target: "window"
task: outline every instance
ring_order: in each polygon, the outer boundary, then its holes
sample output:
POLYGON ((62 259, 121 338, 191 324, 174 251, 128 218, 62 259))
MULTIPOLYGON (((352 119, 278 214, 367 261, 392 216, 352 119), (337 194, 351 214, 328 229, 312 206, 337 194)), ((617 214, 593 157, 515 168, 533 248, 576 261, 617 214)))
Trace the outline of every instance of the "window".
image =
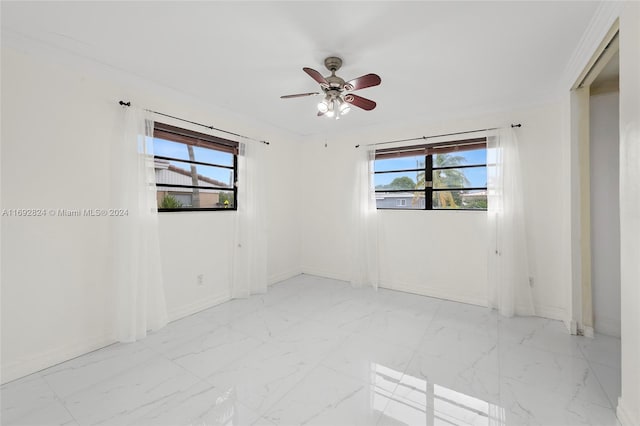
POLYGON ((374 178, 377 209, 433 210, 487 210, 487 178, 486 137, 465 140, 428 145, 384 149, 376 151, 374 170, 374 178))
POLYGON ((237 190, 236 186, 237 172, 237 142, 156 122, 153 141, 158 210, 161 212, 174 211, 213 210, 236 210, 237 190))

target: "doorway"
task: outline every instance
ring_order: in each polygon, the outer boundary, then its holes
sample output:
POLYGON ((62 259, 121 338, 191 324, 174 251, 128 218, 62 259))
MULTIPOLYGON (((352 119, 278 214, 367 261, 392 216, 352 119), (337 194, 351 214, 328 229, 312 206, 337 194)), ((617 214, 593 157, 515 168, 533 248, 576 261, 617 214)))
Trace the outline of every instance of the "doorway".
POLYGON ((572 220, 572 267, 573 273, 572 298, 572 333, 593 337, 595 331, 620 337, 620 227, 619 192, 619 49, 618 23, 616 21, 571 90, 571 115, 572 220))
POLYGON ((597 377, 606 378, 605 390, 613 407, 621 393, 621 331, 620 194, 620 126, 619 103, 620 96, 619 81, 619 26, 617 20, 571 90, 571 207, 572 299, 572 333, 583 335, 589 340, 580 343, 581 347, 589 347, 592 343, 608 355, 605 363, 591 363, 597 377))
POLYGON ((589 100, 589 144, 591 243, 591 269, 593 326, 594 332, 620 338, 621 299, 620 292, 620 228, 619 163, 619 53, 616 52, 591 84, 589 100))

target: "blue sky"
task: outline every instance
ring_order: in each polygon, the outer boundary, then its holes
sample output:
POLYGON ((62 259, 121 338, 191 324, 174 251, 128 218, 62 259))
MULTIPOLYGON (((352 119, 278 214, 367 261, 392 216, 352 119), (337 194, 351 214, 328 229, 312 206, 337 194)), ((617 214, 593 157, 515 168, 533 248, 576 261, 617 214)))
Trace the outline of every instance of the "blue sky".
MULTIPOLYGON (((421 167, 421 164, 424 160, 424 155, 389 159, 375 161, 374 167, 375 171, 385 171, 398 170, 421 167)), ((450 155, 465 157, 463 161, 461 161, 461 165, 486 164, 486 149, 479 149, 454 153, 450 155)), ((476 168, 461 169, 465 174, 470 183, 470 187, 485 187, 487 182, 486 167, 476 168)), ((413 181, 417 181, 417 172, 405 172, 401 173, 393 173, 377 174, 375 177, 375 186, 388 184, 394 179, 401 176, 409 176, 413 181)))
MULTIPOLYGON (((154 155, 189 160, 188 148, 185 144, 173 142, 158 138, 154 138, 154 155)), ((195 160, 201 162, 223 165, 233 166, 233 155, 229 153, 198 147, 193 147, 195 160)), ((197 172, 202 175, 228 184, 232 179, 233 171, 225 168, 197 165, 197 172)), ((170 161, 170 164, 190 171, 190 164, 177 161, 170 161)))

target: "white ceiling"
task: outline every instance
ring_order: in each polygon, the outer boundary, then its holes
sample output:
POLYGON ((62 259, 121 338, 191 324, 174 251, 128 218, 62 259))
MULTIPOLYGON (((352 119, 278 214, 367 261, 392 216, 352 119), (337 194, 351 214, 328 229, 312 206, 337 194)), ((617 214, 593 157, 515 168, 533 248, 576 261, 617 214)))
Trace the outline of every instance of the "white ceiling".
POLYGON ((539 103, 555 98, 563 89, 559 84, 568 61, 598 6, 598 2, 398 2, 267 2, 3 2, 2 7, 2 35, 37 42, 103 63, 242 115, 301 135, 323 134, 415 118, 449 118, 471 113, 539 103), (345 62, 338 74, 347 80, 372 72, 381 75, 382 86, 362 90, 357 94, 377 101, 378 107, 370 113, 357 109, 340 121, 316 117, 316 97, 281 100, 280 95, 316 91, 319 86, 301 70, 305 65, 328 75, 322 60, 329 55, 341 56, 345 62))

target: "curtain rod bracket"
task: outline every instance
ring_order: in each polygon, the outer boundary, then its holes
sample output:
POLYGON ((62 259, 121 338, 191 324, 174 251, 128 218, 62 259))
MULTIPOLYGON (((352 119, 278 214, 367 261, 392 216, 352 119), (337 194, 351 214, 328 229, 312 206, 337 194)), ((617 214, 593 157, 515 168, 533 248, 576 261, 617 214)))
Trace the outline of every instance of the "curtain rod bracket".
POLYGON ((518 128, 522 127, 522 124, 518 123, 519 124, 511 124, 511 128, 518 128))
POLYGON ((125 102, 121 100, 120 99, 119 104, 122 106, 129 107, 131 106, 131 102, 129 101, 130 102, 125 102))

